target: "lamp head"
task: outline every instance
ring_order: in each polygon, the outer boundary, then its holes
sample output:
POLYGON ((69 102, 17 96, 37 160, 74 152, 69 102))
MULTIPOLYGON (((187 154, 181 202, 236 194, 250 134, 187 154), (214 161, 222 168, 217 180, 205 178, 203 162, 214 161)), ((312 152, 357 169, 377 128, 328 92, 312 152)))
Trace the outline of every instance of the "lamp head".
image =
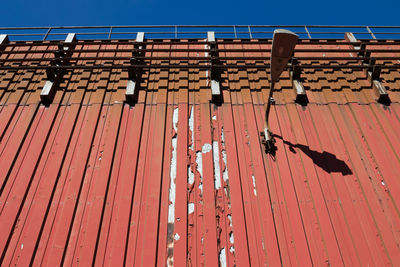
POLYGON ((292 55, 298 39, 298 35, 288 30, 282 29, 278 29, 274 31, 272 47, 271 52, 271 82, 277 82, 280 76, 287 64, 292 55))

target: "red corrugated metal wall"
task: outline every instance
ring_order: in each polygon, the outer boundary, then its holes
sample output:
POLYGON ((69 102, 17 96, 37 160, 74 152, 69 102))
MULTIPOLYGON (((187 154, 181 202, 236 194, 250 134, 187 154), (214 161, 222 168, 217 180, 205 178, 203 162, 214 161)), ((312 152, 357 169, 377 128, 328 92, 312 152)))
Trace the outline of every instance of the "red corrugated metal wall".
MULTIPOLYGON (((357 69, 328 70, 324 69, 304 69, 302 75, 309 102, 305 107, 294 102, 295 96, 287 71, 283 75, 275 94, 276 103, 271 110, 270 125, 276 140, 277 150, 275 156, 265 153, 260 134, 265 126, 265 110, 269 88, 267 71, 255 69, 228 69, 222 73, 223 104, 210 103, 211 95, 208 70, 190 69, 153 69, 144 73, 137 103, 131 106, 124 102, 128 73, 122 69, 104 70, 73 70, 66 73, 51 104, 47 107, 40 103, 40 90, 47 79, 44 70, 2 70, 0 88, 0 247, 2 266, 31 264, 50 266, 69 265, 202 266, 310 266, 395 266, 400 264, 400 138, 400 76, 398 70, 382 70, 382 82, 389 91, 391 105, 378 104, 365 74, 357 69)), ((162 43, 148 43, 147 47, 173 49, 169 52, 146 52, 146 56, 172 57, 201 56, 205 54, 183 49, 203 49, 205 45, 189 44, 177 47, 167 40, 162 43)), ((30 44, 6 47, 5 51, 27 51, 23 53, 1 53, 1 59, 25 59, 47 57, 52 55, 28 52, 37 49, 54 49, 54 42, 46 42, 39 46, 30 44)), ((101 42, 87 44, 81 40, 76 48, 92 51, 98 49, 133 49, 133 45, 101 42)), ((106 57, 131 56, 130 52, 78 52, 75 57, 106 57)), ((239 39, 237 44, 219 45, 220 48, 250 49, 257 48, 271 49, 268 44, 241 44, 239 39)), ((322 49, 318 43, 301 43, 297 48, 322 49)), ((85 60, 79 64, 108 64, 106 60, 85 60)), ((321 56, 341 56, 349 53, 321 52, 321 56)), ((182 64, 182 60, 173 60, 152 63, 182 64)), ((259 52, 247 52, 246 55, 261 56, 259 52)), ((246 60, 255 65, 264 64, 255 60, 246 60)), ((233 58, 228 64, 242 64, 233 58)), ((221 51, 220 56, 233 56, 221 51)), ((314 60, 319 64, 326 64, 323 60, 314 60)), ((322 48, 339 48, 334 45, 322 48)))

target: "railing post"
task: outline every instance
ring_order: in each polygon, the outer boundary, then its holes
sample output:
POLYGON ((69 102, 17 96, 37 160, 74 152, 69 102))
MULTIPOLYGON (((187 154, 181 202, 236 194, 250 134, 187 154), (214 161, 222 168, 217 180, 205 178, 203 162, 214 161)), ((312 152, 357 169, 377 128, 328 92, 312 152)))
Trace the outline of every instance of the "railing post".
POLYGON ((108 40, 112 39, 111 38, 113 28, 114 27, 110 26, 110 32, 109 30, 108 40))
POLYGON ((307 26, 304 26, 304 27, 309 39, 311 39, 311 36, 308 30, 307 26))
POLYGON ((253 38, 252 35, 250 26, 248 25, 249 36, 251 40, 253 38))
POLYGON ((49 27, 49 28, 44 37, 43 40, 44 42, 46 40, 52 29, 52 27, 49 27))
POLYGON ((369 32, 373 39, 376 39, 375 35, 374 35, 369 26, 366 26, 367 31, 369 32))

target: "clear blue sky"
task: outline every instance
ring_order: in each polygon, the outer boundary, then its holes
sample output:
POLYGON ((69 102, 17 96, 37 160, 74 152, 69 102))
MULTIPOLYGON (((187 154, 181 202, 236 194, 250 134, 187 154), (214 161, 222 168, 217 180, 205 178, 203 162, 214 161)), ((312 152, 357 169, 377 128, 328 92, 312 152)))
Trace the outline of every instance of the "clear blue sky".
POLYGON ((315 25, 400 25, 399 13, 400 9, 400 0, 367 0, 363 1, 351 0, 333 0, 329 1, 319 0, 282 0, 278 1, 260 0, 254 1, 244 0, 240 1, 234 0, 230 1, 206 0, 199 1, 167 0, 72 0, 1 0, 0 26, 54 26, 123 25, 157 25, 176 24, 180 25, 231 24, 261 24, 300 25, 304 24, 315 25))

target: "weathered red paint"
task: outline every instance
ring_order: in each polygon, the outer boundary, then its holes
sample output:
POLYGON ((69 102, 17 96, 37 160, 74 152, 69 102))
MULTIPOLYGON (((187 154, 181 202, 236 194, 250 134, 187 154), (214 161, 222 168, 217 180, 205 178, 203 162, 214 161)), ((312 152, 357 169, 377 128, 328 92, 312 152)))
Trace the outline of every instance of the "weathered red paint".
MULTIPOLYGON (((269 87, 267 72, 260 70, 229 69, 221 73, 224 102, 220 105, 210 103, 210 72, 205 70, 153 69, 144 73, 137 104, 131 106, 123 101, 127 75, 124 70, 102 71, 75 70, 67 74, 52 103, 47 108, 41 104, 39 94, 46 77, 44 72, 4 71, 0 77, 0 266, 39 266, 81 265, 130 266, 165 266, 172 261, 174 266, 313 266, 392 266, 400 262, 400 173, 400 111, 399 74, 389 69, 381 73, 381 82, 387 87, 392 103, 388 106, 378 104, 365 75, 359 70, 303 70, 302 77, 309 101, 307 107, 296 104, 288 73, 284 72, 274 95, 276 102, 270 112, 270 126, 275 137, 277 150, 274 156, 265 153, 260 133, 265 127, 265 110, 269 87), (170 200, 171 174, 175 170, 176 176, 174 223, 168 221, 170 200), (172 166, 172 140, 176 137, 176 166, 172 166), (173 114, 177 108, 178 116, 175 133, 173 114)), ((157 48, 204 49, 204 45, 194 44, 182 39, 182 45, 169 44, 170 40, 148 45, 157 48)), ((131 44, 86 44, 82 41, 77 44, 83 49, 133 49, 131 44)), ((34 47, 28 44, 5 49, 26 51, 26 54, 2 56, 27 58, 44 56, 39 54, 29 54, 30 50, 47 48, 50 44, 34 47)), ((204 52, 147 52, 146 56, 204 56, 204 52)), ((225 48, 270 48, 269 44, 242 44, 239 39, 236 44, 220 45, 225 48)), ((223 52, 220 56, 263 56, 258 52, 223 52)), ((130 56, 130 52, 91 53, 81 56, 130 56)), ((350 53, 314 53, 302 52, 300 56, 346 56, 350 53)), ((300 48, 339 48, 335 45, 324 46, 302 43, 300 48)), ((258 65, 264 63, 249 59, 247 63, 258 65)), ((227 64, 242 64, 233 58, 227 64)), ((390 49, 394 46, 375 46, 380 49, 390 49)), ((170 64, 179 64, 180 60, 172 59, 170 64)), ((191 59, 189 64, 204 64, 191 59)))

